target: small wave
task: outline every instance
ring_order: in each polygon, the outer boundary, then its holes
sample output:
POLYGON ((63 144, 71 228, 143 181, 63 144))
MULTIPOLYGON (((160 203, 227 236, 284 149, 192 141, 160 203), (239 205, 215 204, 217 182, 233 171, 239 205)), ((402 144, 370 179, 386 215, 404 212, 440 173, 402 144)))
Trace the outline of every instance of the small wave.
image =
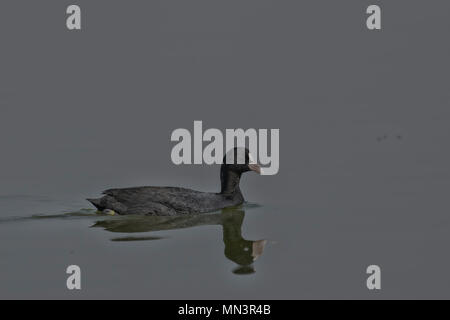
POLYGON ((0 218, 0 223, 14 222, 30 220, 43 219, 67 218, 71 218, 90 217, 98 216, 97 211, 94 209, 83 209, 76 211, 57 214, 37 214, 29 216, 23 217, 6 217, 0 218))
POLYGON ((148 236, 150 237, 128 237, 114 238, 110 240, 112 241, 117 242, 121 242, 138 241, 147 241, 164 239, 164 237, 148 236))
POLYGON ((81 209, 81 210, 59 214, 49 214, 51 215, 45 214, 39 214, 31 216, 30 219, 45 219, 60 218, 81 217, 89 217, 96 216, 98 215, 97 210, 93 209, 81 209))
MULTIPOLYGON (((35 214, 30 216, 20 217, 4 217, 0 218, 0 223, 14 222, 30 220, 56 219, 78 218, 106 216, 108 217, 110 216, 94 209, 81 209, 79 210, 54 214, 35 214)), ((263 207, 262 205, 255 203, 245 202, 245 203, 237 207, 245 210, 249 210, 263 207)), ((196 217, 208 215, 212 215, 217 214, 221 212, 221 210, 217 210, 219 211, 215 211, 199 215, 194 214, 188 216, 196 217)), ((147 217, 148 219, 148 216, 137 216, 141 219, 147 217)), ((134 217, 132 216, 119 216, 122 217, 134 217)), ((231 210, 234 208, 230 208, 231 210)))
POLYGON ((242 207, 244 208, 242 209, 247 209, 260 208, 264 206, 257 203, 245 202, 242 207))

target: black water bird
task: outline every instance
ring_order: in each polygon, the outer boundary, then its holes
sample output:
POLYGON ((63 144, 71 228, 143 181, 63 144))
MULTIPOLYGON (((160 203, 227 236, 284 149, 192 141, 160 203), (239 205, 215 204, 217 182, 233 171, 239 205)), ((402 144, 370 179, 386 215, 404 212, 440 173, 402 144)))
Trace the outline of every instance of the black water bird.
POLYGON ((152 186, 112 189, 107 190, 103 192, 104 196, 97 199, 88 199, 97 209, 106 213, 116 213, 120 215, 146 215, 169 216, 188 214, 212 212, 225 208, 237 206, 243 203, 244 199, 239 186, 240 179, 242 174, 249 171, 254 171, 260 174, 261 170, 258 164, 254 164, 248 149, 244 148, 234 148, 225 155, 220 171, 221 189, 220 193, 202 192, 190 189, 178 187, 156 187, 152 186))

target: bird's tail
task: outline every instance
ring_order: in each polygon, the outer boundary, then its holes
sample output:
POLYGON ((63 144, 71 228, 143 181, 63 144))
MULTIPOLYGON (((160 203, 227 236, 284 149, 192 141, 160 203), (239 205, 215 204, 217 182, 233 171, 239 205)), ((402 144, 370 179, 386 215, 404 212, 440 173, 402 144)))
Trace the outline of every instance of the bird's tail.
POLYGON ((92 199, 94 198, 88 199, 90 198, 86 199, 88 201, 94 205, 97 209, 101 211, 105 209, 103 205, 102 204, 102 198, 92 199))

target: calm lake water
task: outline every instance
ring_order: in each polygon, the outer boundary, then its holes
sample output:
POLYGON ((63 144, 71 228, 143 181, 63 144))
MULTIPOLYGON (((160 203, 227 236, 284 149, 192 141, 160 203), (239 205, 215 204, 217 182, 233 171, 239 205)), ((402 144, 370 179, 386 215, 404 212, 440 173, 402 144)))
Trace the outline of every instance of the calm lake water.
POLYGON ((273 208, 248 203, 241 207, 208 214, 173 217, 109 216, 99 214, 93 209, 84 209, 56 214, 13 215, 17 205, 35 208, 55 208, 59 205, 48 197, 18 196, 2 196, 2 209, 12 215, 0 219, 1 288, 0 298, 116 297, 125 298, 196 298, 270 296, 273 289, 290 280, 283 276, 285 265, 277 263, 280 251, 286 247, 287 236, 280 232, 280 228, 267 228, 268 223, 274 225, 273 208), (72 264, 80 265, 82 272, 82 291, 70 292, 66 288, 65 268, 72 264))
POLYGON ((448 265, 443 249, 448 245, 442 239, 448 237, 449 221, 442 214, 439 224, 432 222, 419 226, 420 219, 412 215, 408 217, 401 213, 395 217, 343 211, 336 215, 319 203, 312 208, 248 203, 241 207, 208 214, 176 217, 100 216, 80 199, 11 195, 1 197, 0 242, 0 298, 150 298, 154 299, 267 298, 335 298, 426 297, 435 296, 434 291, 423 291, 432 287, 444 290, 448 281, 440 281, 448 265), (375 262, 383 267, 383 292, 370 293, 365 286, 365 268, 375 262), (66 267, 73 264, 80 266, 82 271, 82 290, 69 292, 66 287, 66 267), (410 278, 414 276, 420 287, 407 293, 404 289, 414 285, 410 278), (437 271, 435 275, 428 273, 430 267, 437 271))
POLYGON ((83 10, 82 31, 68 31, 65 24, 66 4, 55 1, 0 1, 0 269, 0 298, 161 298, 200 299, 221 298, 240 299, 285 298, 450 298, 450 196, 450 120, 449 59, 450 1, 409 0, 383 1, 382 31, 368 31, 365 22, 367 1, 274 1, 270 0, 226 1, 121 1, 117 0, 77 1, 83 10), (170 139, 173 130, 185 128, 191 132, 197 119, 207 128, 280 129, 280 172, 273 176, 246 175, 241 181, 241 190, 249 204, 237 209, 200 216, 169 218, 97 216, 85 198, 98 196, 104 189, 145 185, 185 187, 215 193, 220 187, 218 166, 173 164, 170 155, 174 144, 170 139), (66 267, 77 264, 82 270, 82 290, 69 292, 66 287, 66 267), (375 264, 382 268, 382 291, 368 291, 366 268, 375 264))

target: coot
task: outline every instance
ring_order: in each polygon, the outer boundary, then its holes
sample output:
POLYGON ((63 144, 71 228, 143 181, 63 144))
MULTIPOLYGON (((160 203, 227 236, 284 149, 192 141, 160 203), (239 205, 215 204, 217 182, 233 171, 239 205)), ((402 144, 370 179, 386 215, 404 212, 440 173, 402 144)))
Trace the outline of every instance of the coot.
POLYGON ((110 189, 103 192, 104 196, 97 199, 87 199, 99 210, 108 213, 116 213, 120 215, 147 215, 170 216, 189 214, 210 212, 239 205, 244 202, 244 198, 239 187, 240 178, 243 173, 250 171, 261 173, 259 165, 255 164, 247 148, 234 148, 225 155, 220 171, 221 189, 220 193, 202 192, 180 187, 156 187, 150 186, 114 189, 110 189))

